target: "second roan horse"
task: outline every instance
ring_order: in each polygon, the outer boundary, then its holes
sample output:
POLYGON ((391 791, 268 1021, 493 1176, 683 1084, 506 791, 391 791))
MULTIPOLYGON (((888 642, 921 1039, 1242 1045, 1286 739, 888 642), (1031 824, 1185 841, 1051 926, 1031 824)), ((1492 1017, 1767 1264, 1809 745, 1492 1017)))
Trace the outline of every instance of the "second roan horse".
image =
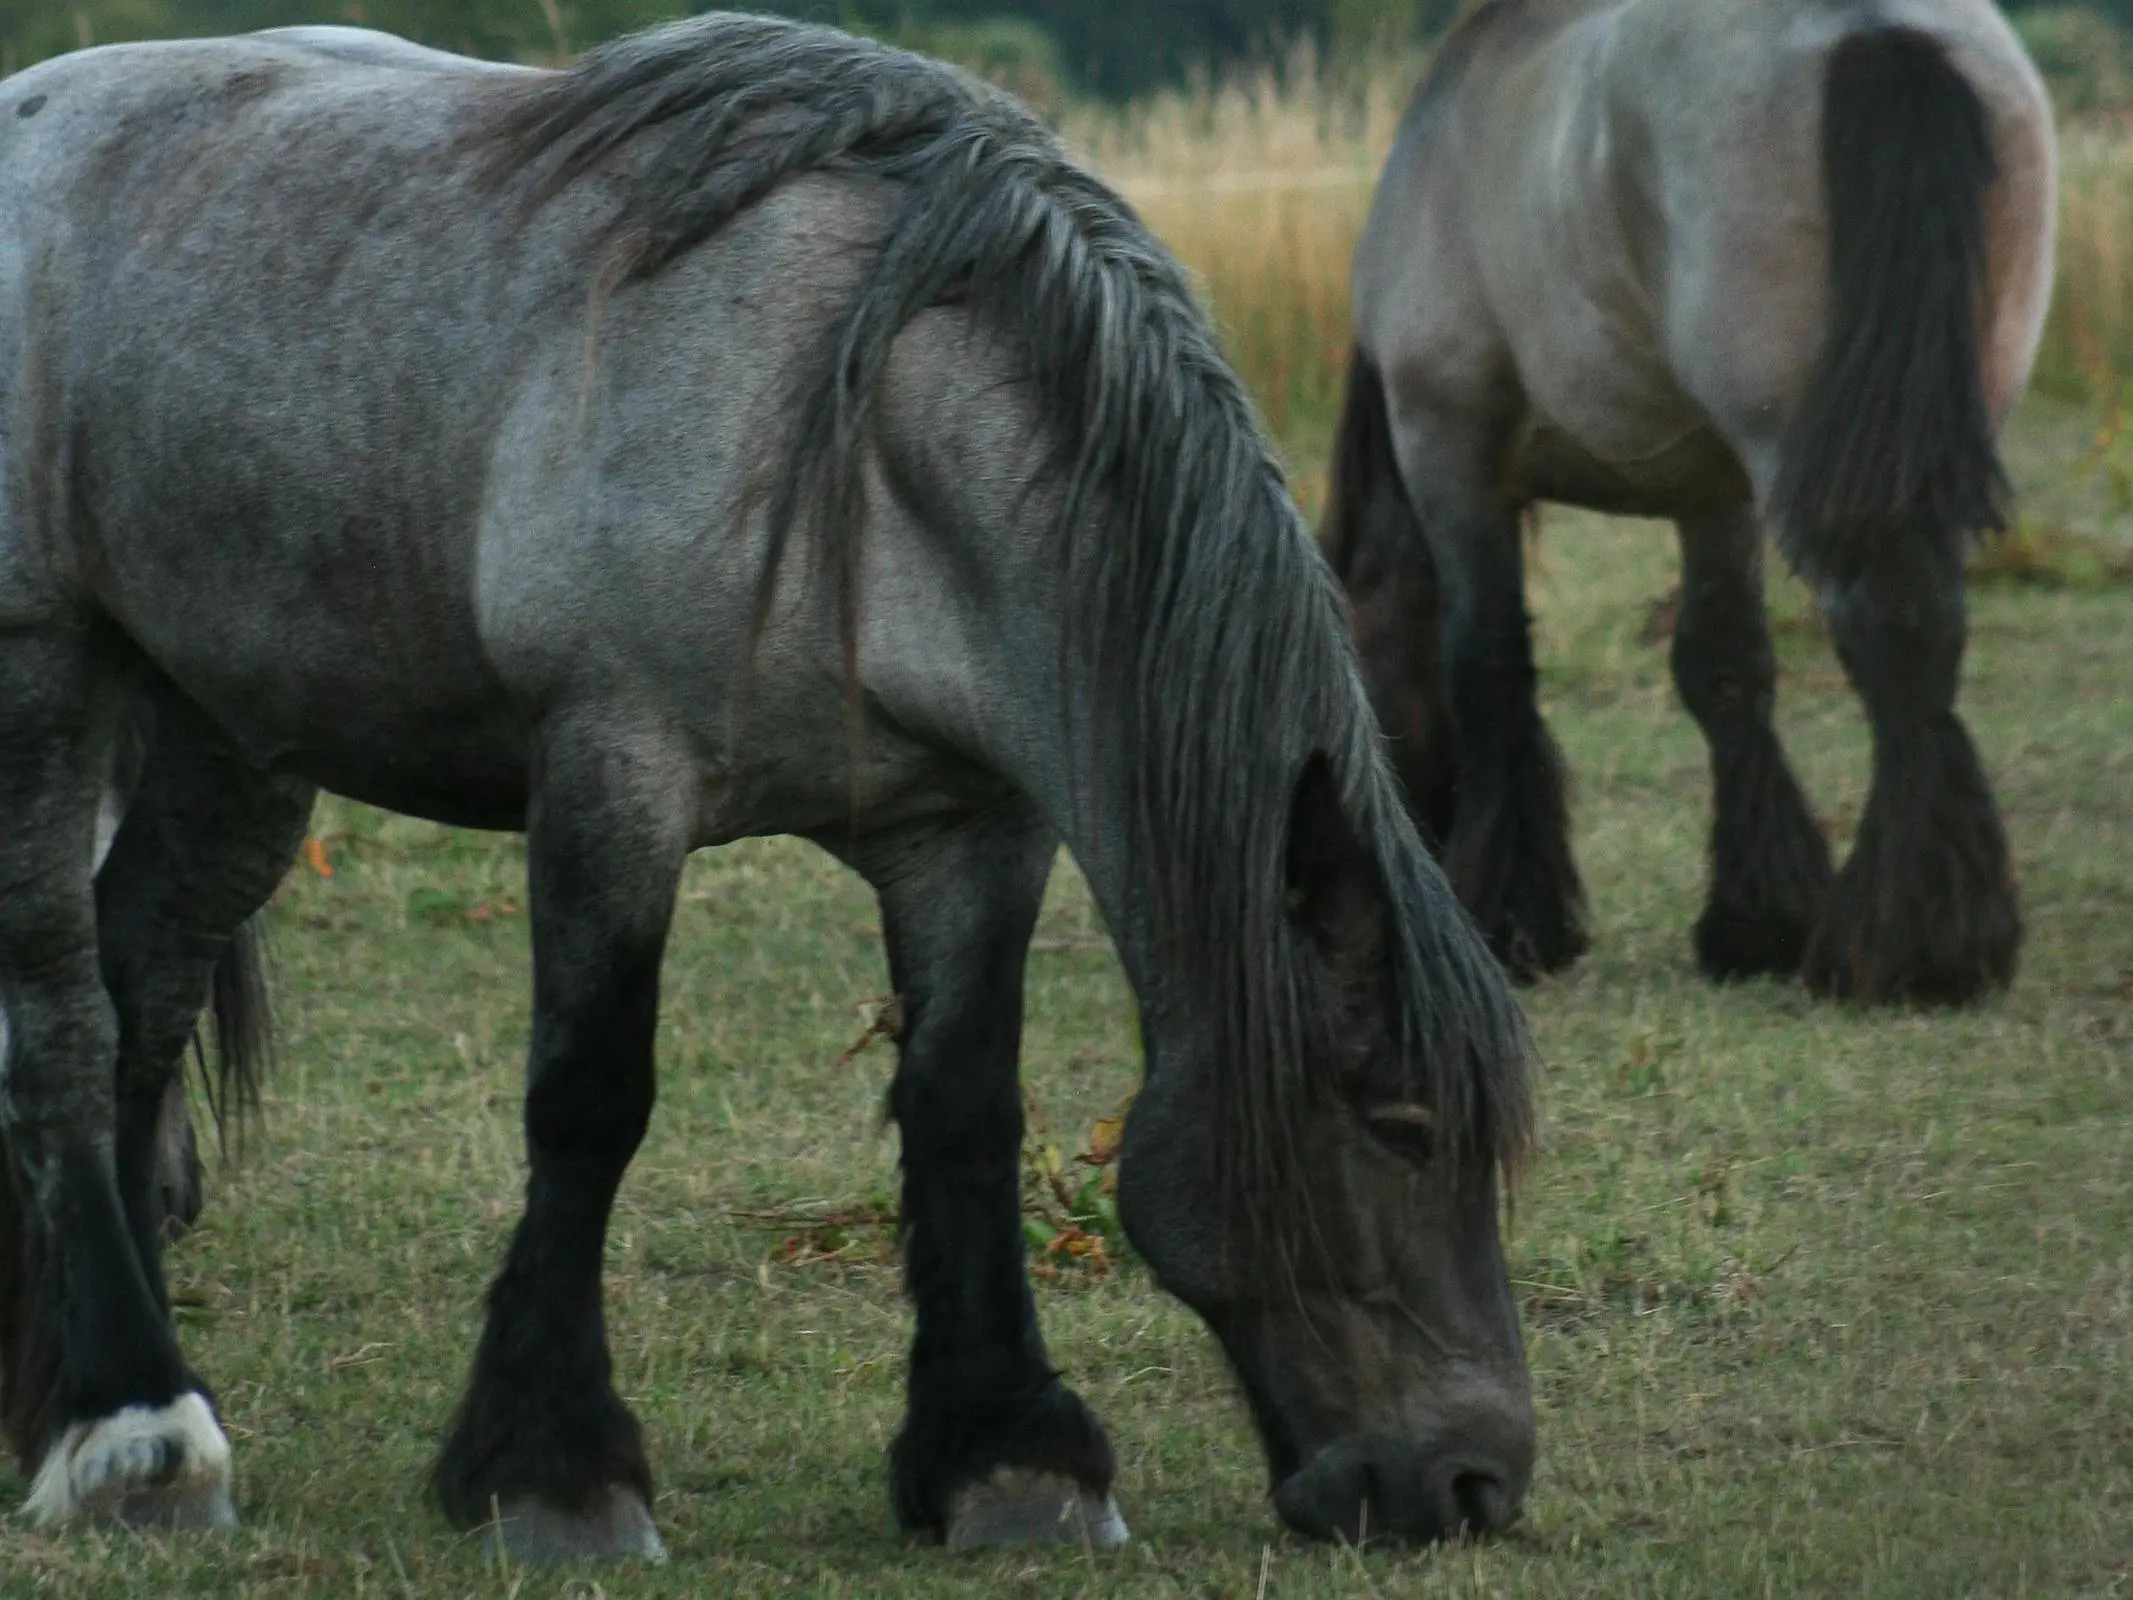
POLYGON ((1675 520, 1685 573, 1672 653, 1676 685, 1709 742, 1716 803, 1708 900, 1694 932, 1697 960, 1713 978, 1801 973, 1814 991, 1875 1001, 1961 1002, 2010 980, 2021 935, 2007 840, 1979 757, 1954 709, 1965 638, 1964 559, 1970 535, 1999 521, 2004 484, 1994 439, 2025 385, 2049 293, 2055 196, 2052 117, 2037 75, 1989 0, 1490 0, 1449 38, 1399 132, 1354 263, 1357 341, 1323 541, 1350 592, 1367 680, 1413 803, 1495 950, 1522 977, 1565 968, 1587 943, 1558 758, 1540 717, 1522 570, 1521 517, 1542 499, 1675 520), (1872 723, 1873 783, 1851 856, 1839 873, 1772 728, 1776 668, 1762 604, 1764 530, 1818 592, 1839 654, 1872 723))

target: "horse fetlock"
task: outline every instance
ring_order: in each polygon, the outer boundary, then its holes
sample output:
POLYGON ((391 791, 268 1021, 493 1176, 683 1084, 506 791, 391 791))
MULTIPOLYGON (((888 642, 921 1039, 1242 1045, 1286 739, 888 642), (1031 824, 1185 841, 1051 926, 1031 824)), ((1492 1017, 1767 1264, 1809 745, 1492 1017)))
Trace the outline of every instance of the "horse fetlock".
POLYGON ((999 1467, 983 1480, 965 1486, 950 1497, 944 1541, 950 1552, 1018 1546, 1067 1545, 1109 1549, 1123 1545, 1131 1537, 1114 1498, 1106 1491, 1089 1489, 1071 1476, 1020 1467, 999 1467))
POLYGON ((1547 832, 1510 827, 1494 830, 1469 851, 1461 850, 1457 832, 1447 862, 1448 875, 1497 959, 1517 983, 1528 984, 1568 969, 1587 951, 1590 940, 1584 924, 1584 892, 1565 839, 1547 832))
POLYGON ((1499 706, 1503 725, 1488 742, 1470 741, 1485 754, 1462 765, 1457 813, 1444 863, 1446 873, 1497 957, 1515 981, 1525 984, 1569 968, 1590 946, 1584 920, 1585 895, 1570 846, 1566 777, 1561 756, 1544 724, 1530 709, 1507 703, 1499 706))
POLYGON ((1751 784, 1721 785, 1712 852, 1712 879, 1708 900, 1693 935, 1699 967, 1713 981, 1726 982, 1766 975, 1790 975, 1799 971, 1814 928, 1828 898, 1834 875, 1828 846, 1773 743, 1768 753, 1774 758, 1751 784))
POLYGON ((1966 735, 1951 720, 1940 742, 1940 759, 1917 782, 1878 781, 1850 859, 1839 874, 1810 939, 1802 973, 1810 989, 1821 995, 1878 1003, 1964 1004, 2011 983, 2022 938, 2018 900, 2004 828, 1966 735))
POLYGON ((1772 907, 1713 898, 1697 921, 1692 937, 1699 970, 1713 982, 1726 983, 1766 976, 1788 976, 1800 970, 1813 926, 1812 909, 1796 906, 1772 907))
POLYGON ((1115 1462, 1102 1424, 1077 1394, 1054 1378, 1036 1393, 988 1403, 965 1396, 950 1404, 914 1396, 911 1412, 890 1451, 892 1492, 899 1521, 908 1530, 937 1538, 957 1549, 1016 1543, 1081 1542, 1083 1531, 1096 1543, 1118 1543, 1125 1531, 1109 1498, 1115 1462), (1070 1537, 1046 1531, 1066 1526, 1081 1528, 1070 1537))
POLYGON ((498 1503, 483 1538, 485 1554, 504 1553, 517 1562, 536 1565, 632 1559, 658 1563, 667 1560, 667 1550, 643 1497, 632 1486, 614 1485, 596 1492, 580 1508, 566 1509, 529 1497, 498 1503))
POLYGON ((35 1526, 53 1528, 80 1523, 162 1529, 229 1529, 237 1524, 231 1496, 231 1454, 229 1444, 203 1395, 191 1392, 162 1407, 129 1407, 99 1420, 71 1424, 45 1455, 22 1510, 35 1526))

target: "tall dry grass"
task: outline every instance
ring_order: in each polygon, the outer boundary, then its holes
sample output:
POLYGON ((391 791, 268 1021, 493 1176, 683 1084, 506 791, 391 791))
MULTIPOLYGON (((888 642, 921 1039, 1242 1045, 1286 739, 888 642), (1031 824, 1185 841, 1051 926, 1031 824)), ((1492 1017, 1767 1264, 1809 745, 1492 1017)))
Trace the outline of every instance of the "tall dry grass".
POLYGON ((1232 354, 1277 437, 1288 447, 1307 506, 1317 497, 1316 473, 1337 407, 1351 337, 1349 265, 1374 184, 1422 62, 1405 57, 1366 71, 1323 72, 1305 55, 1283 68, 1172 92, 1123 108, 1070 107, 1061 118, 1066 136, 1126 194, 1198 277, 1232 354))
POLYGON ((2036 386, 2047 393, 2098 404, 2115 404, 2133 377, 2133 131, 2120 121, 2068 128, 2062 132, 2057 267, 2054 299, 2036 369, 2036 386))
MULTIPOLYGON (((1322 71, 1302 56, 1284 68, 1166 94, 1123 109, 1068 105, 1059 115, 1067 137, 1128 196, 1199 277, 1235 360, 1294 462, 1302 495, 1309 503, 1337 406, 1351 332, 1347 269, 1375 181, 1422 63, 1420 57, 1389 58, 1362 70, 1322 71)), ((2133 128, 2115 123, 2071 126, 2062 135, 2059 255, 2055 300, 2037 365, 2036 386, 2056 397, 2114 406, 2133 382, 2133 128)))

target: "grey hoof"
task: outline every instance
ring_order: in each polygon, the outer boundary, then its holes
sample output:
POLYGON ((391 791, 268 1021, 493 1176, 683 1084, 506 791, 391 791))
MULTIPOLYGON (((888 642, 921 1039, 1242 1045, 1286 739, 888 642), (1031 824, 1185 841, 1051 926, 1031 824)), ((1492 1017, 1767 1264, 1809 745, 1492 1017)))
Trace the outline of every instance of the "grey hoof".
POLYGON ((530 1499, 504 1505, 499 1519, 490 1525, 484 1539, 484 1554, 493 1557, 501 1550, 512 1561, 532 1565, 630 1559, 664 1563, 668 1554, 646 1505, 633 1490, 617 1487, 606 1490, 581 1512, 566 1512, 530 1499))
POLYGON ((1092 1493, 1070 1477, 1023 1468, 1001 1467, 989 1479, 958 1491, 951 1499, 946 1544, 951 1552, 1008 1546, 1067 1545, 1109 1549, 1126 1544, 1130 1534, 1111 1495, 1092 1493))
POLYGON ((92 1521, 144 1531, 219 1532, 234 1530, 239 1522, 227 1484, 218 1483, 136 1489, 114 1503, 89 1505, 92 1521))

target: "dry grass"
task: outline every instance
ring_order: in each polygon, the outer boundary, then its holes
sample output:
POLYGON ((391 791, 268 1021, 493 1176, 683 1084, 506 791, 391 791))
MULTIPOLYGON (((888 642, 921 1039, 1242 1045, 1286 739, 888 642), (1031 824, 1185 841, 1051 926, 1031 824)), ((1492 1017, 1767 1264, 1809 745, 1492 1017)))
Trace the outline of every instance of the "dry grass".
MULTIPOLYGON (((1300 491, 1308 504, 1316 493, 1320 448, 1333 417, 1350 337, 1348 270, 1375 180, 1424 60, 1410 56, 1382 61, 1370 69, 1319 73, 1309 59, 1119 109, 1068 106, 1060 117, 1070 139, 1125 192, 1196 272, 1272 427, 1296 452, 1300 491)), ((2054 305, 2037 363, 2035 387, 2054 398, 2105 405, 2133 380, 2133 129, 2117 120, 2070 126, 2062 132, 2059 256, 2054 305)))
POLYGON ((1277 436, 1289 444, 1307 509, 1316 509, 1321 448, 1337 406, 1351 335, 1348 270, 1375 180, 1422 62, 1412 57, 1359 73, 1318 74, 1308 57, 1298 57, 1281 73, 1270 71, 1163 95, 1123 110, 1076 108, 1063 118, 1068 138, 1113 180, 1198 275, 1232 352, 1277 436))
POLYGON ((2069 128, 2062 136, 2058 264, 2055 297, 2036 371, 2036 386, 2047 393, 2096 402, 2111 400, 2133 377, 2133 134, 2121 123, 2069 128))

